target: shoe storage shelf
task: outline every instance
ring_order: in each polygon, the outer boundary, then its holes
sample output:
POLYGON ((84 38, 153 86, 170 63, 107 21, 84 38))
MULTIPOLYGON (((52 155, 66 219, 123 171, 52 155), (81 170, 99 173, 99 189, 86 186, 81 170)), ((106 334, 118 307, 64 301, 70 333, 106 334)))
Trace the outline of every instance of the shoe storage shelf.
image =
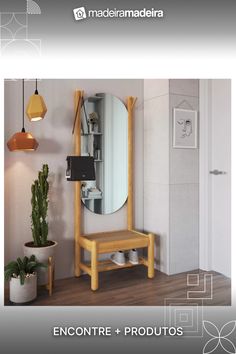
MULTIPOLYGON (((128 188, 127 211, 127 229, 123 230, 102 232, 89 234, 83 234, 81 231, 81 182, 75 182, 75 276, 79 277, 83 271, 91 276, 91 289, 94 291, 99 288, 99 272, 108 271, 117 269, 142 265, 146 266, 148 278, 154 278, 154 234, 146 234, 134 230, 133 223, 133 109, 137 98, 129 96, 127 99, 128 121, 128 188), (138 265, 134 265, 129 262, 121 266, 117 265, 109 260, 103 261, 99 261, 99 255, 119 251, 124 251, 132 249, 139 249, 142 248, 147 248, 147 259, 140 257, 138 265), (83 251, 86 250, 91 253, 91 262, 86 264, 83 260, 83 251)), ((77 89, 75 93, 75 110, 77 115, 74 133, 74 152, 78 157, 81 153, 81 119, 80 114, 84 92, 77 89)))

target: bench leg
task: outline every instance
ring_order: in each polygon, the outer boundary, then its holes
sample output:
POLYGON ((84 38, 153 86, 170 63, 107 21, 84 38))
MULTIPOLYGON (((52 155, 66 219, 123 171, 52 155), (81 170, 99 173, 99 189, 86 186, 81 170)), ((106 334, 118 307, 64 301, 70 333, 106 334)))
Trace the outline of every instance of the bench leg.
POLYGON ((154 234, 150 233, 148 236, 149 238, 148 255, 148 278, 154 278, 154 234))
POLYGON ((98 289, 98 257, 97 246, 96 242, 93 242, 92 246, 91 255, 91 288, 94 292, 95 291, 98 289))
POLYGON ((81 247, 78 241, 76 241, 75 246, 75 275, 76 277, 80 277, 81 275, 81 270, 79 266, 79 265, 81 261, 81 247))

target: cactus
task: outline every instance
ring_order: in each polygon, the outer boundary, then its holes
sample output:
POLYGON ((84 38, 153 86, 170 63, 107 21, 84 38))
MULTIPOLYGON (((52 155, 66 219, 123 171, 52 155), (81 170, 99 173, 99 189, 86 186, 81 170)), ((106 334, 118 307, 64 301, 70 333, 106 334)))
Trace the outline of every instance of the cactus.
POLYGON ((48 224, 47 220, 48 202, 48 195, 49 185, 47 180, 49 171, 48 165, 44 164, 41 171, 39 171, 37 180, 35 180, 31 187, 32 196, 31 201, 32 208, 31 221, 31 227, 33 240, 35 247, 42 247, 47 246, 48 240, 47 241, 48 233, 48 224))

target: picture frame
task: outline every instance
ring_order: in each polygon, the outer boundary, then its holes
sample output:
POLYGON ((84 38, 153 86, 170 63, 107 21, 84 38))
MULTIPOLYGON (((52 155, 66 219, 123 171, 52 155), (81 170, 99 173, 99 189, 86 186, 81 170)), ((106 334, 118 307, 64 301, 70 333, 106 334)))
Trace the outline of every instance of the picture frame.
POLYGON ((198 146, 198 112, 195 110, 182 109, 178 108, 174 108, 173 113, 173 148, 192 149, 196 149, 198 146))

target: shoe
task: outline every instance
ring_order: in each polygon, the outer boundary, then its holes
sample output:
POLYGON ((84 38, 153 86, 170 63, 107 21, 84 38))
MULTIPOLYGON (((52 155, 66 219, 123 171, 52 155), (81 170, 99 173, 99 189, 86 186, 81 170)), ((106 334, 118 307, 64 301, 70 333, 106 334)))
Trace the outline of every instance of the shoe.
POLYGON ((116 264, 120 266, 126 265, 125 264, 125 256, 123 251, 119 251, 115 252, 115 253, 111 255, 111 261, 116 264))
POLYGON ((138 253, 139 252, 135 249, 131 249, 133 250, 129 250, 129 261, 130 263, 135 265, 138 264, 139 264, 138 253))

